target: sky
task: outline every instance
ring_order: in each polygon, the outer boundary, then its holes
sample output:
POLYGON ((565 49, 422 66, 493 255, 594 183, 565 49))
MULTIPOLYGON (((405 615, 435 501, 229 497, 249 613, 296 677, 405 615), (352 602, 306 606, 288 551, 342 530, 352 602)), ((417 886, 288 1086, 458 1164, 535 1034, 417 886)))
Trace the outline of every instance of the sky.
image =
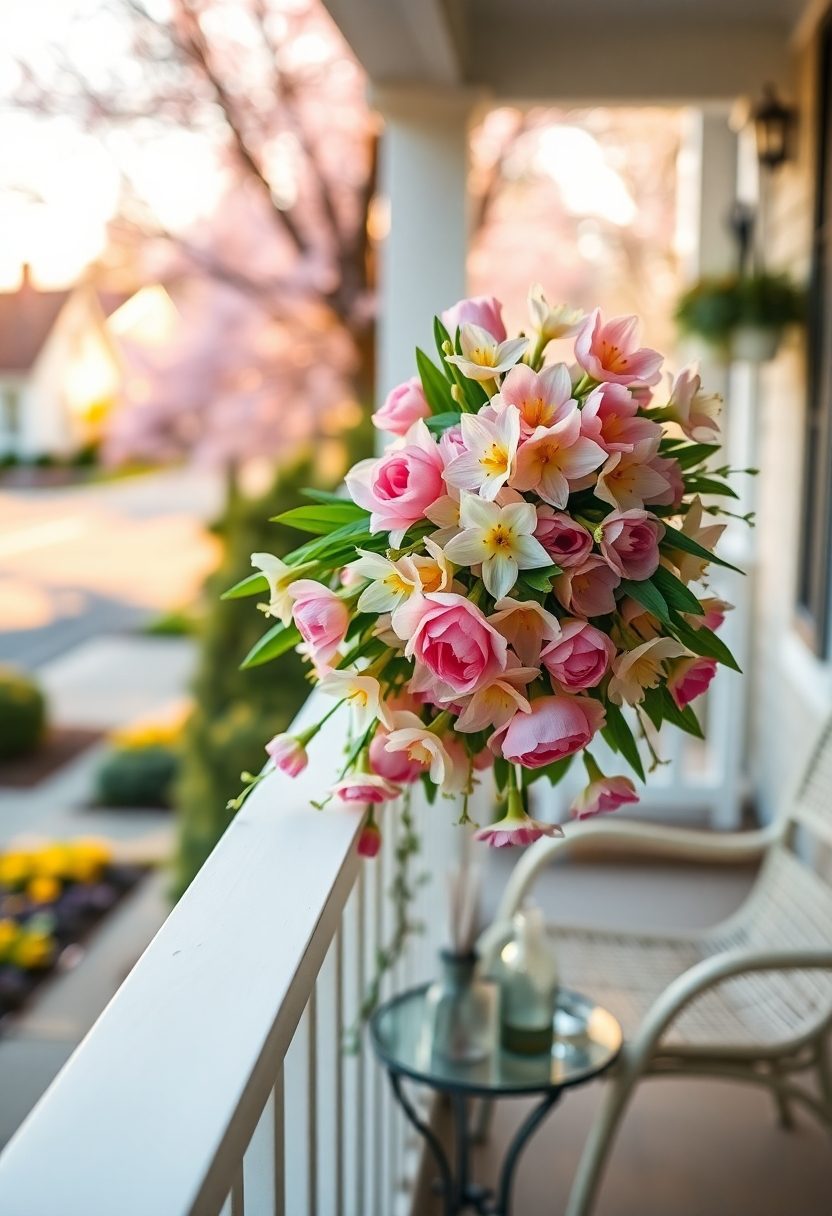
POLYGON ((42 288, 64 286, 74 281, 105 248, 107 223, 117 212, 124 174, 129 175, 134 188, 166 227, 178 231, 209 212, 225 185, 214 150, 205 138, 186 131, 172 132, 144 148, 126 140, 106 146, 99 136, 81 131, 70 117, 46 117, 16 110, 7 102, 18 84, 18 59, 45 61, 53 44, 68 45, 76 62, 91 73, 96 71, 103 46, 109 58, 128 57, 125 35, 114 12, 102 12, 101 0, 0 0, 0 290, 16 286, 23 262, 30 264, 35 282, 42 288))

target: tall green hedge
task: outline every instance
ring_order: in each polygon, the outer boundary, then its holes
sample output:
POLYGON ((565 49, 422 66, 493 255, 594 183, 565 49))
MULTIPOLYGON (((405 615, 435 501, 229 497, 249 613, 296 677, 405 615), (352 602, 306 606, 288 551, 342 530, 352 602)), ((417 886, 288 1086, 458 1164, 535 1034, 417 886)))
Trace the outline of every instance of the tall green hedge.
POLYGON ((296 545, 298 537, 287 529, 269 522, 269 518, 298 504, 300 489, 312 479, 310 465, 304 462, 282 472, 272 490, 261 498, 249 499, 233 496, 219 530, 225 550, 221 565, 206 585, 207 610, 198 635, 200 658, 193 689, 195 706, 185 731, 182 766, 175 793, 179 825, 176 883, 177 894, 183 891, 208 856, 232 817, 225 804, 239 791, 242 770, 258 771, 265 760, 264 743, 289 724, 310 691, 299 657, 290 653, 278 663, 240 671, 239 664, 268 625, 252 598, 223 601, 220 593, 251 572, 250 554, 261 550, 282 555, 296 545))

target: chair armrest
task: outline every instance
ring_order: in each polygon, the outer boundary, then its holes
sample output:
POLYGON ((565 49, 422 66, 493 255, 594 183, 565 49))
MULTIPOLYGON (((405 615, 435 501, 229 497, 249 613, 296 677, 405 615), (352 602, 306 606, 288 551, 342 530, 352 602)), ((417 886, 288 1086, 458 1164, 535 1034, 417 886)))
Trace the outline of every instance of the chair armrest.
POLYGON ((791 950, 736 950, 726 951, 700 961, 674 980, 655 1001, 645 1017, 639 1030, 630 1043, 626 1045, 624 1067, 642 1068, 668 1027, 690 1003, 707 990, 732 977, 763 971, 785 971, 818 969, 832 971, 832 949, 816 949, 802 948, 791 950))
POLYGON ((776 822, 762 829, 747 832, 723 833, 680 828, 624 820, 617 822, 591 819, 566 826, 564 837, 542 839, 526 850, 511 874, 497 912, 494 923, 510 920, 539 873, 551 860, 571 855, 586 856, 601 852, 625 856, 709 863, 736 864, 759 859, 772 842, 781 836, 781 825, 776 822))

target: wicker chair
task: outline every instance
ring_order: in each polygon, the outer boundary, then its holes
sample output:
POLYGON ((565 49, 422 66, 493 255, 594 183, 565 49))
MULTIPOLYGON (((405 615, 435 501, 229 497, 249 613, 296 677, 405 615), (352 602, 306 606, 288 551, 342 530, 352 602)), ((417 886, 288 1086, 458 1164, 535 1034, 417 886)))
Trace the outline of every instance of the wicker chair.
POLYGON ((765 830, 719 834, 634 823, 591 820, 575 825, 562 839, 541 840, 523 856, 510 879, 496 919, 481 941, 481 956, 487 960, 506 939, 507 926, 541 869, 560 855, 616 854, 715 863, 763 862, 754 888, 737 913, 711 929, 690 934, 642 935, 557 926, 553 929, 564 982, 593 996, 617 1015, 625 1031, 625 1048, 606 1085, 603 1100, 578 1167, 566 1216, 589 1216, 616 1130, 638 1081, 657 1075, 708 1075, 766 1086, 772 1093, 782 1126, 791 1126, 791 1106, 801 1104, 832 1132, 832 1065, 828 1041, 832 1018, 832 882, 821 876, 832 855, 832 720, 822 730, 791 800, 781 817, 765 830), (812 1090, 805 1083, 813 1074, 818 1086, 812 1090))

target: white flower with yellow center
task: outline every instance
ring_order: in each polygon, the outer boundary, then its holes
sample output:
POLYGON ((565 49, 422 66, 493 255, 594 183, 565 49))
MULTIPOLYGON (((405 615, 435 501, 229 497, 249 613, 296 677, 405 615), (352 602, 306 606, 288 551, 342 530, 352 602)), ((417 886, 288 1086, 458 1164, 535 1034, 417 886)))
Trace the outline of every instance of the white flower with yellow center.
POLYGON ((473 324, 466 323, 461 327, 460 338, 461 355, 447 355, 446 361, 456 365, 466 377, 482 382, 487 382, 504 373, 517 363, 528 345, 527 339, 523 338, 499 342, 485 329, 473 324))
POLYGON ((418 716, 410 711, 395 711, 392 715, 392 725, 385 743, 385 750, 389 752, 403 752, 413 761, 424 766, 429 772, 430 780, 437 785, 441 785, 452 775, 454 768, 452 759, 439 738, 426 728, 418 716))
POLYGON ((471 414, 463 414, 460 423, 462 437, 466 450, 452 460, 446 467, 444 475, 447 484, 463 490, 477 490, 482 498, 493 501, 513 473, 521 429, 520 411, 511 404, 501 411, 494 420, 471 414))
POLYGON ((379 720, 386 729, 392 724, 391 714, 382 699, 379 681, 375 677, 350 671, 332 670, 322 677, 317 686, 323 692, 347 703, 353 711, 355 728, 360 733, 366 731, 374 720, 379 720))
POLYGON ((534 284, 529 292, 528 305, 533 328, 545 341, 572 336, 577 332, 585 318, 585 314, 581 310, 571 308, 565 305, 552 305, 546 300, 541 284, 534 284))
POLYGON ((466 493, 461 499, 460 520, 463 531, 444 546, 447 557, 457 565, 470 566, 481 564, 483 582, 490 595, 497 601, 507 595, 516 582, 519 570, 543 567, 551 564, 550 556, 533 534, 537 524, 537 514, 533 504, 522 502, 501 506, 466 493))
POLYGON ((395 562, 379 554, 357 548, 359 558, 349 563, 345 568, 358 577, 370 580, 370 585, 363 590, 356 606, 357 612, 385 613, 393 611, 420 588, 420 578, 410 557, 401 558, 395 562))
POLYGON ((540 674, 538 667, 524 667, 518 666, 505 671, 489 684, 472 695, 454 724, 456 730, 462 733, 474 733, 490 727, 498 729, 507 724, 517 713, 531 713, 531 706, 522 689, 540 674))
POLYGON ((253 568, 260 570, 267 580, 269 587, 270 599, 268 604, 258 605, 267 615, 280 618, 284 626, 288 626, 292 618, 293 601, 289 593, 290 584, 298 577, 298 569, 289 566, 276 556, 266 553, 255 553, 250 556, 253 568))
POLYGON ((664 676, 663 661, 686 654, 685 648, 672 638, 659 637, 650 640, 618 656, 613 662, 612 673, 608 688, 608 698, 616 705, 637 705, 643 701, 645 690, 655 688, 664 676))

